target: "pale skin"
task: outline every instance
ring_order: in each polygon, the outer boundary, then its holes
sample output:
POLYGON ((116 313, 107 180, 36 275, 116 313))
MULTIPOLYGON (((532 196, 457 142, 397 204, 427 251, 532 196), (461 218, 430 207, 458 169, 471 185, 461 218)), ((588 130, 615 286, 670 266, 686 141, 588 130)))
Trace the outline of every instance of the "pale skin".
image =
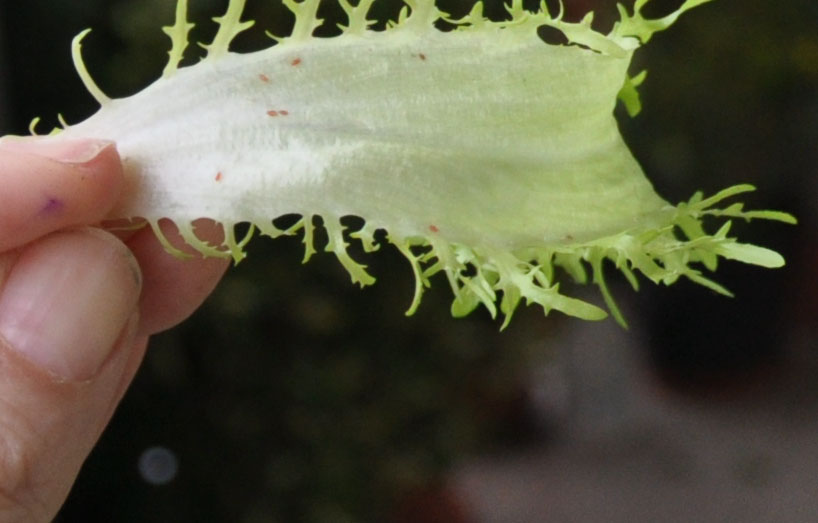
MULTIPOLYGON (((124 187, 121 163, 114 144, 108 142, 29 139, 22 141, 0 141, 0 522, 49 522, 61 507, 82 465, 104 429, 141 363, 150 335, 172 327, 189 316, 211 292, 229 264, 226 260, 195 256, 182 261, 167 254, 148 227, 129 232, 108 233, 103 225, 124 187)), ((197 231, 202 238, 217 240, 220 232, 212 223, 200 222, 197 231)), ((176 246, 188 251, 169 222, 162 229, 176 246)))

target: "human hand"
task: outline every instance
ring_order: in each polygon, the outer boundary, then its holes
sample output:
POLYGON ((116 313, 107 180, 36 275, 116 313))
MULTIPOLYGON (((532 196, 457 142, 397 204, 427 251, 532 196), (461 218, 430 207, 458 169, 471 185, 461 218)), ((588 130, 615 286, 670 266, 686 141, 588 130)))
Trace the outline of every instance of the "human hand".
MULTIPOLYGON (((113 143, 44 138, 0 141, 0 522, 51 521, 64 501, 84 461, 98 439, 141 362, 149 335, 173 326, 191 314, 210 292, 228 265, 225 259, 178 260, 167 254, 148 227, 119 237, 92 226, 101 222, 115 204, 125 184, 120 159, 113 143)), ((218 240, 220 233, 212 223, 200 223, 197 232, 204 239, 218 240)), ((179 247, 185 249, 172 224, 162 230, 179 247)))

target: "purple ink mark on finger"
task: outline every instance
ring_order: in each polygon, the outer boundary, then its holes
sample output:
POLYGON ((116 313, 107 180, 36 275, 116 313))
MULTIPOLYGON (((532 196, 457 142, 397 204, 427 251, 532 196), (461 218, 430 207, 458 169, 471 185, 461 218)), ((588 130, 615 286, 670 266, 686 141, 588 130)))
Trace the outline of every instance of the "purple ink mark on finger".
POLYGON ((46 203, 41 210, 40 214, 50 215, 57 213, 63 209, 64 205, 63 201, 55 198, 47 198, 46 203))

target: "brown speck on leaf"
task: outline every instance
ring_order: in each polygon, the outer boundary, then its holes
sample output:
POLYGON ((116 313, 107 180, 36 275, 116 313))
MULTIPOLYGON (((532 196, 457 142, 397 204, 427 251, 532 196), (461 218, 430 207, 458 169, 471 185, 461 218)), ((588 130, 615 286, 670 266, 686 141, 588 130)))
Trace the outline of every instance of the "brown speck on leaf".
POLYGON ((419 53, 418 56, 422 61, 425 61, 426 59, 426 55, 423 53, 419 53))
POLYGON ((300 63, 301 65, 301 58, 296 57, 291 61, 291 65, 294 66, 298 66, 300 63))
POLYGON ((435 233, 439 232, 439 228, 432 224, 433 225, 429 225, 429 230, 434 233, 435 233))
POLYGON ((260 80, 265 83, 269 83, 270 82, 270 78, 266 75, 264 74, 260 74, 259 77, 260 80))
POLYGON ((275 110, 269 110, 268 112, 267 110, 267 115, 271 117, 275 117, 279 115, 279 112, 275 110))
POLYGON ((222 181, 223 177, 223 176, 222 172, 218 172, 215 177, 215 181, 219 182, 222 181))

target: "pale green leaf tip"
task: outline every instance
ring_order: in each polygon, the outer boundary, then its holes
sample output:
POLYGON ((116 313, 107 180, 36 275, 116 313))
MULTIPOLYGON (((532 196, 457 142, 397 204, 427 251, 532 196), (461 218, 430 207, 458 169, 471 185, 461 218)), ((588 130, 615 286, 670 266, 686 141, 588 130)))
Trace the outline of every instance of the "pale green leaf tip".
POLYGON ((97 85, 88 71, 82 58, 81 47, 82 49, 82 40, 91 32, 90 28, 84 30, 75 37, 72 42, 72 57, 75 68, 81 80, 88 91, 102 107, 112 101, 97 85))
POLYGON ((174 26, 164 27, 163 30, 170 38, 172 42, 171 50, 168 52, 169 58, 166 66, 163 72, 163 77, 167 78, 173 75, 178 69, 180 63, 184 57, 184 53, 188 45, 189 32, 193 29, 194 24, 187 22, 187 0, 178 0, 176 8, 176 20, 174 26))
POLYGON ((630 117, 635 117, 641 112, 642 106, 637 87, 643 83, 647 75, 647 71, 645 70, 633 77, 626 75, 625 82, 618 94, 618 99, 622 102, 625 107, 627 112, 630 117))

